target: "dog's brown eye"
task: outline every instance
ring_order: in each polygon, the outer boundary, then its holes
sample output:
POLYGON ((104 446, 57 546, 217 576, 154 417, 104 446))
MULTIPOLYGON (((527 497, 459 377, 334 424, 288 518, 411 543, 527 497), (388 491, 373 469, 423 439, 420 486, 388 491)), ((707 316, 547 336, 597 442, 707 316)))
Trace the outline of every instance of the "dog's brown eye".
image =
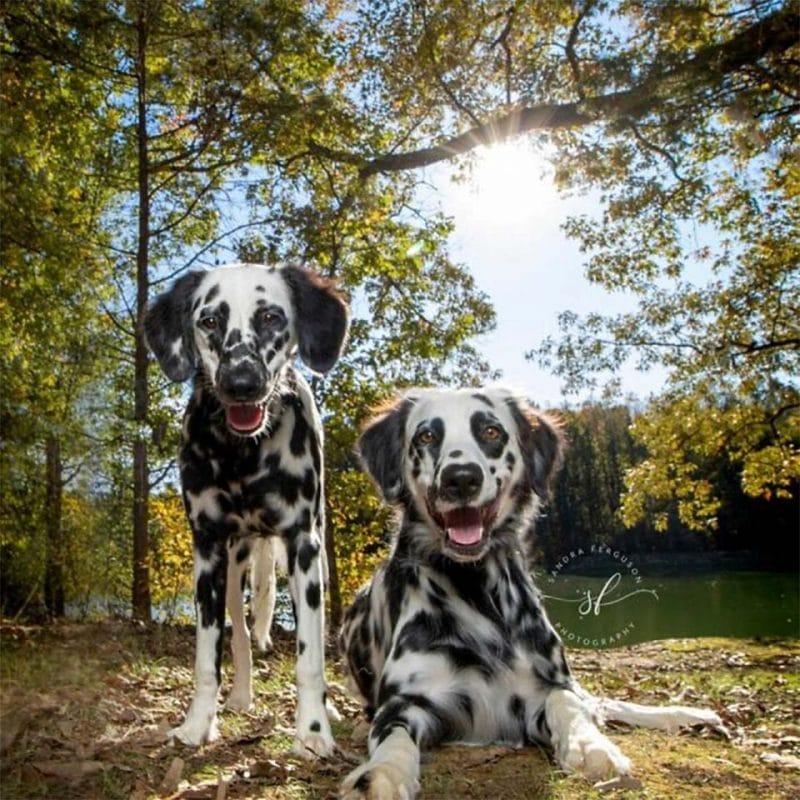
POLYGON ((502 434, 500 428, 494 425, 490 425, 483 429, 483 438, 487 440, 496 440, 500 438, 502 434))
POLYGON ((428 445, 433 443, 437 439, 433 431, 428 429, 421 431, 417 436, 417 442, 423 445, 428 445))
POLYGON ((279 316, 274 312, 267 310, 261 311, 260 318, 263 325, 270 326, 275 325, 279 320, 279 316))
POLYGON ((202 326, 208 330, 215 330, 217 327, 217 321, 215 317, 211 316, 206 316, 201 321, 202 326))

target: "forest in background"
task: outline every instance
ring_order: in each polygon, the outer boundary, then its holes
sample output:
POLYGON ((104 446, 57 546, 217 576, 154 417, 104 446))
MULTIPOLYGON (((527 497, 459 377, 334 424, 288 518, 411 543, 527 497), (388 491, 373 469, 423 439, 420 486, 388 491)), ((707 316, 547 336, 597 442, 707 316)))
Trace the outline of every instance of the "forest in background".
POLYGON ((563 545, 598 536, 634 552, 688 549, 759 550, 781 565, 795 568, 800 431, 800 269, 798 140, 798 11, 796 3, 536 2, 300 2, 296 0, 130 0, 7 2, 2 15, 2 320, 1 596, 4 613, 63 614, 68 603, 87 610, 98 597, 142 620, 188 591, 191 542, 173 479, 182 392, 152 367, 141 332, 145 303, 183 270, 237 260, 300 260, 339 280, 356 310, 347 355, 330 376, 312 382, 326 425, 331 592, 334 616, 384 551, 390 519, 351 454, 357 430, 374 404, 396 388, 416 384, 475 384, 494 378, 475 341, 495 324, 491 301, 447 251, 451 221, 419 204, 420 168, 449 159, 467 175, 475 148, 521 135, 550 154, 555 182, 563 192, 600 191, 598 215, 565 220, 564 231, 584 248, 588 278, 611 291, 626 290, 638 299, 635 314, 579 317, 565 309, 558 340, 519 343, 562 377, 567 393, 603 388, 606 401, 564 413, 572 448, 538 539, 545 562, 563 545), (662 393, 632 415, 616 398, 615 370, 630 357, 643 369, 660 364, 670 375, 662 393), (690 281, 687 270, 701 266, 706 281, 690 281))

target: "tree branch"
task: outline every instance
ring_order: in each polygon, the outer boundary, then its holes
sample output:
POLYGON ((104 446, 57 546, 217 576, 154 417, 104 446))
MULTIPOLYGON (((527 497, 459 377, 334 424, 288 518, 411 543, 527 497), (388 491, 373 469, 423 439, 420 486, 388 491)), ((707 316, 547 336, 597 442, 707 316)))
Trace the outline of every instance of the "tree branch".
POLYGON ((571 28, 565 47, 566 56, 572 72, 577 94, 580 101, 585 99, 584 93, 581 84, 581 72, 579 60, 575 51, 579 29, 581 23, 591 11, 597 0, 586 0, 576 18, 571 28))
POLYGON ((199 260, 206 252, 214 247, 226 238, 241 230, 251 227, 262 225, 272 222, 277 218, 271 217, 240 224, 226 231, 214 238, 200 249, 179 268, 159 278, 150 281, 149 286, 153 287, 169 281, 186 270, 199 260))
POLYGON ((796 43, 800 17, 794 3, 783 8, 743 29, 726 41, 700 48, 694 55, 673 68, 656 70, 631 88, 589 98, 582 102, 546 103, 521 107, 500 115, 435 145, 412 151, 369 156, 326 147, 309 141, 309 149, 318 155, 357 167, 362 180, 377 174, 421 168, 468 152, 479 146, 498 142, 535 130, 552 130, 581 127, 605 119, 623 118, 637 119, 654 109, 662 99, 662 90, 666 87, 701 81, 709 85, 772 53, 784 52, 796 43))

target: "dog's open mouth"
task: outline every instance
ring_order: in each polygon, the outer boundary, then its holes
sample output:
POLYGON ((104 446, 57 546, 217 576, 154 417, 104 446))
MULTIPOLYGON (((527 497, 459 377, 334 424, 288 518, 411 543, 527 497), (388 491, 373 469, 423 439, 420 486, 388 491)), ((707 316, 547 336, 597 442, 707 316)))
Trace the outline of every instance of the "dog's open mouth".
POLYGON ((493 502, 480 507, 468 506, 432 514, 435 520, 445 533, 446 542, 450 549, 465 555, 477 554, 482 550, 494 519, 498 505, 493 502))
POLYGON ((237 433, 244 435, 252 434, 260 430, 263 424, 266 408, 266 402, 254 404, 250 403, 230 404, 225 406, 226 421, 230 428, 237 433))
POLYGON ((482 541, 484 530, 483 521, 479 508, 466 507, 452 510, 443 514, 443 526, 447 537, 449 541, 461 547, 473 547, 482 541))

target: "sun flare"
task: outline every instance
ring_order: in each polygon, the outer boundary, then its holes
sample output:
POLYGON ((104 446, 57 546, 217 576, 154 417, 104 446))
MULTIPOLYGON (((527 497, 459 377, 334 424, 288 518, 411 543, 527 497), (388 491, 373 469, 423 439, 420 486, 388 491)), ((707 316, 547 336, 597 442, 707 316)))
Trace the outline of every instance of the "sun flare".
POLYGON ((470 209, 472 213, 488 224, 500 225, 517 223, 526 220, 534 220, 550 213, 557 196, 551 177, 551 171, 543 154, 524 139, 481 147, 477 153, 475 161, 463 184, 458 187, 459 202, 470 209))

